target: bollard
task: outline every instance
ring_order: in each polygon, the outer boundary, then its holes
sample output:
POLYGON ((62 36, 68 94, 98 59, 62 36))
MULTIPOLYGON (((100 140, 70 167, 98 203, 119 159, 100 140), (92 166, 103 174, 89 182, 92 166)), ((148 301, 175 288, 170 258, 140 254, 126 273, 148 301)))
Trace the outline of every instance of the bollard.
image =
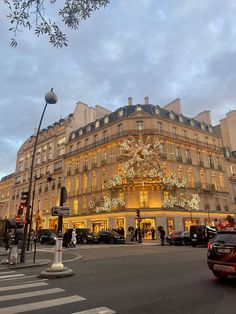
POLYGON ((62 237, 60 236, 58 236, 56 240, 55 250, 54 255, 54 261, 52 265, 51 264, 51 269, 54 270, 59 270, 64 269, 64 266, 62 262, 62 237))
POLYGON ((17 245, 12 245, 10 248, 9 258, 8 261, 9 259, 9 264, 12 265, 17 264, 18 254, 18 252, 17 245))

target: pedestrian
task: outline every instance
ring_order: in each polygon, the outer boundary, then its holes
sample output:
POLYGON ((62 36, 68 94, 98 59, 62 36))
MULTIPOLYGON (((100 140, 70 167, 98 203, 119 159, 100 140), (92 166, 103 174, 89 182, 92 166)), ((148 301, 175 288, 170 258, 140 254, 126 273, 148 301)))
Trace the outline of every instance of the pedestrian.
POLYGON ((137 242, 138 240, 138 230, 136 227, 134 234, 134 242, 137 242))
POLYGON ((77 240, 76 235, 76 231, 74 228, 72 232, 71 243, 70 242, 71 245, 70 246, 75 248, 76 246, 77 240))
POLYGON ((71 240, 71 237, 68 231, 67 229, 63 236, 63 241, 62 245, 64 248, 68 248, 71 240))
POLYGON ((10 247, 11 241, 11 236, 12 234, 10 229, 8 228, 4 234, 3 237, 3 242, 5 243, 5 247, 7 253, 8 252, 10 247))
POLYGON ((160 229, 160 233, 161 245, 164 246, 165 236, 165 231, 163 227, 160 229))
POLYGON ((155 238, 155 229, 152 227, 151 231, 152 239, 153 241, 155 238))

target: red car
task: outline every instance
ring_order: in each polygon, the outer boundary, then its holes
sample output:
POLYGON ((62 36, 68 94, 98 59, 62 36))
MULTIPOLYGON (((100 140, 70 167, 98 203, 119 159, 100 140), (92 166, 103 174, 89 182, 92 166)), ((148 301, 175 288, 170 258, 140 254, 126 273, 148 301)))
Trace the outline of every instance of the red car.
POLYGON ((236 231, 219 231, 212 241, 208 245, 208 249, 207 260, 208 266, 212 271, 215 276, 220 279, 226 278, 227 276, 232 275, 236 276, 236 231))

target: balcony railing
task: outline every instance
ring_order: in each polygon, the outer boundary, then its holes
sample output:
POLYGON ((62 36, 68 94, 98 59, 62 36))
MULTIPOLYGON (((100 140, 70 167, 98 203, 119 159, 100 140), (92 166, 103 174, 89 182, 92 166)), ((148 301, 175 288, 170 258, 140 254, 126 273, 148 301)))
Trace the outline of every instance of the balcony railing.
POLYGON ((192 164, 192 159, 191 158, 187 158, 186 161, 188 164, 192 164))
POLYGON ((182 156, 176 156, 176 160, 180 162, 182 162, 182 156))
MULTIPOLYGON (((158 135, 165 138, 173 138, 173 134, 170 132, 162 130, 154 129, 145 129, 141 131, 137 130, 135 129, 136 130, 131 130, 121 131, 106 138, 107 139, 102 139, 96 142, 96 146, 98 146, 110 141, 111 141, 124 137, 131 136, 129 135, 136 136, 140 136, 140 131, 142 135, 158 135)), ((177 133, 175 139, 180 141, 183 142, 195 144, 199 146, 206 147, 210 148, 210 149, 223 152, 223 149, 219 146, 217 146, 209 144, 207 146, 206 142, 199 141, 192 138, 180 136, 177 133)), ((89 150, 94 147, 94 144, 88 144, 72 152, 68 152, 65 156, 67 158, 76 155, 85 151, 89 150)))

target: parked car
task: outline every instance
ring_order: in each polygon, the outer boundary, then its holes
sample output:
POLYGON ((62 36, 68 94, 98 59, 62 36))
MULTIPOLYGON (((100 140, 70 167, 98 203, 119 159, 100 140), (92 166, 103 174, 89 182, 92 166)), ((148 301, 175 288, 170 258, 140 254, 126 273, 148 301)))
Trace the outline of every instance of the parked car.
POLYGON ((53 231, 49 229, 39 229, 37 232, 36 239, 39 243, 40 241, 42 236, 45 235, 45 236, 50 235, 51 231, 52 233, 53 231))
POLYGON ((45 234, 42 235, 40 239, 40 243, 43 244, 55 245, 56 241, 56 234, 57 233, 53 232, 50 231, 49 233, 45 234))
MULTIPOLYGON (((98 234, 91 232, 89 228, 76 228, 76 233, 77 243, 80 244, 97 243, 98 241, 98 234)), ((72 234, 72 230, 74 229, 67 229, 67 232, 70 234, 72 234)))
POLYGON ((171 245, 186 245, 191 244, 191 242, 190 235, 188 231, 176 231, 166 237, 166 242, 170 244, 171 245))
POLYGON ((100 231, 98 234, 98 242, 109 243, 119 243, 123 244, 125 243, 125 239, 123 235, 121 235, 114 231, 100 231))
POLYGON ((217 230, 211 227, 203 225, 194 225, 190 226, 190 236, 192 244, 192 246, 203 245, 207 246, 208 242, 212 239, 214 238, 217 233, 217 230))
POLYGON ((236 231, 219 231, 212 241, 208 245, 208 249, 207 260, 208 266, 216 277, 221 279, 225 278, 229 275, 233 275, 236 276, 236 231))

